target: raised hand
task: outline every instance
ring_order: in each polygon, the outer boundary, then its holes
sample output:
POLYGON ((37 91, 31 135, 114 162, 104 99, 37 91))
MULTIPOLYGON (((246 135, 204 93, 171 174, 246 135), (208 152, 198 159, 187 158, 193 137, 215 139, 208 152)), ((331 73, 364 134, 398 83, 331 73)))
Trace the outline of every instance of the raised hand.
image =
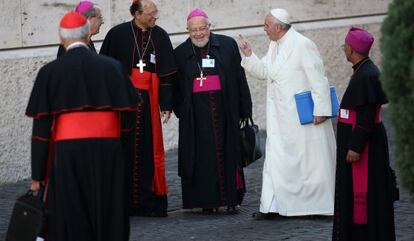
POLYGON ((251 56, 252 52, 252 50, 249 42, 240 34, 239 35, 239 47, 242 53, 247 57, 251 56))

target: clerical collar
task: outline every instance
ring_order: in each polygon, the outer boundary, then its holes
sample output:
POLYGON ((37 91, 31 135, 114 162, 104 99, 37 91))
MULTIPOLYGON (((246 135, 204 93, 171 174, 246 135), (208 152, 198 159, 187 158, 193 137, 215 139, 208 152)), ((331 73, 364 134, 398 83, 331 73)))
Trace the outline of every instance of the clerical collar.
POLYGON ((354 71, 354 72, 358 69, 359 69, 362 64, 369 60, 369 57, 366 57, 364 58, 354 65, 352 67, 354 71))
POLYGON ((133 27, 139 31, 143 32, 144 33, 148 33, 152 28, 153 27, 149 27, 144 30, 145 29, 143 29, 135 23, 135 21, 133 18, 132 23, 133 27))
POLYGON ((207 56, 206 57, 206 58, 210 58, 210 53, 211 39, 209 39, 209 40, 203 47, 199 47, 195 45, 192 42, 191 45, 192 43, 193 54, 197 56, 198 56, 195 50, 196 47, 197 49, 198 51, 199 49, 198 53, 200 53, 201 58, 205 57, 203 55, 207 56))
POLYGON ((66 49, 66 51, 67 51, 74 48, 80 47, 84 47, 89 48, 87 44, 83 42, 78 41, 76 42, 75 42, 69 45, 66 49))

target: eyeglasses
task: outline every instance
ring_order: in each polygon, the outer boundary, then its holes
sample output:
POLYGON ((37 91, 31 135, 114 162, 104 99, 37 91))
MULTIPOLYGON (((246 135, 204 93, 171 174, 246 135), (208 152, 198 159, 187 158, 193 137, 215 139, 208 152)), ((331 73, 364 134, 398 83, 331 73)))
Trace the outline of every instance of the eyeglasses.
POLYGON ((205 32, 209 29, 210 25, 209 24, 202 27, 196 28, 187 28, 188 30, 191 34, 199 32, 205 32))
POLYGON ((99 15, 93 15, 90 17, 96 18, 100 20, 103 20, 103 16, 101 14, 99 15))
POLYGON ((150 17, 157 18, 159 17, 159 13, 157 9, 156 11, 155 11, 148 13, 142 12, 141 15, 145 15, 150 17))
POLYGON ((342 44, 341 47, 341 48, 344 52, 346 48, 346 44, 342 44))

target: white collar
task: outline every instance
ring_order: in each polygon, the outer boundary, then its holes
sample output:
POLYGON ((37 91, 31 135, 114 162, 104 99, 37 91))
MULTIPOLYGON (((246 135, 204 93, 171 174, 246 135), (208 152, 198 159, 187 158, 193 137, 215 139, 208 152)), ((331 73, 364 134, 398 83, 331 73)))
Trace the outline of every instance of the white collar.
POLYGON ((69 45, 66 49, 67 51, 73 48, 81 47, 85 47, 88 48, 88 45, 86 43, 78 41, 75 42, 69 45))
POLYGON ((289 36, 294 31, 292 27, 283 35, 283 37, 276 41, 275 42, 279 45, 283 44, 289 36))

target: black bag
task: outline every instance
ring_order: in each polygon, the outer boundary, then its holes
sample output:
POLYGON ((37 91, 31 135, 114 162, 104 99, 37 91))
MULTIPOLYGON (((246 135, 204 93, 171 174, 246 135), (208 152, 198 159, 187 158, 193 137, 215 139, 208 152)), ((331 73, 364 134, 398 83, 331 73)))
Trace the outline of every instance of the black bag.
POLYGON ((262 157, 262 151, 260 143, 259 130, 258 126, 253 123, 252 117, 247 120, 240 122, 241 145, 241 158, 242 164, 241 162, 242 167, 245 167, 262 157))
POLYGON ((10 220, 8 228, 6 237, 6 241, 32 241, 39 240, 38 237, 42 237, 44 231, 46 220, 46 213, 43 200, 42 201, 44 189, 39 190, 41 191, 35 192, 30 190, 25 194, 20 197, 16 200, 10 220))

